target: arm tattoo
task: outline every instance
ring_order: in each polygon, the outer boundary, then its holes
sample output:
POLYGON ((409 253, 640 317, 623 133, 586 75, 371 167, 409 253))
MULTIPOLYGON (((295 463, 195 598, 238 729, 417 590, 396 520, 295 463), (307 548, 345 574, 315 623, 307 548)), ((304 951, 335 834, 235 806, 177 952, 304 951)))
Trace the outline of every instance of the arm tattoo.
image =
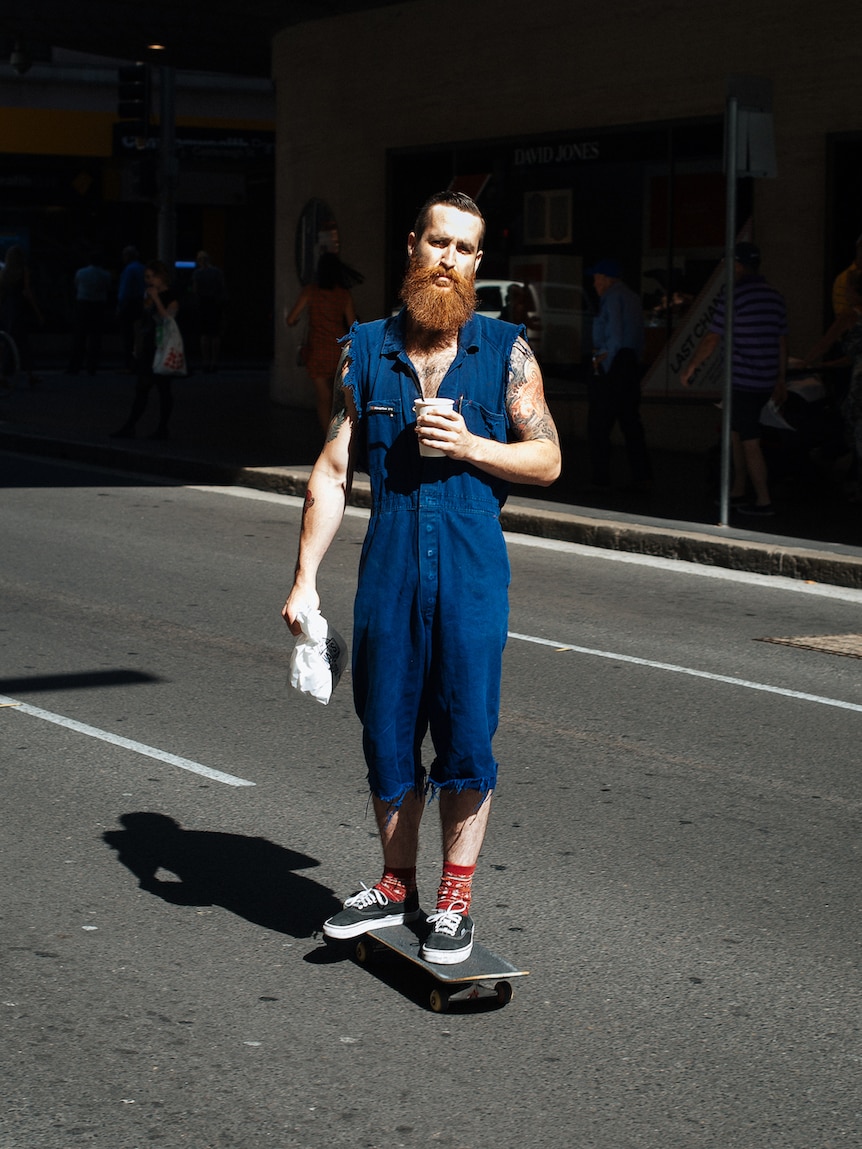
POLYGON ((343 350, 336 372, 333 392, 332 415, 326 438, 327 442, 334 440, 338 435, 347 417, 347 407, 345 381, 348 373, 350 363, 349 352, 350 347, 348 343, 343 350))
POLYGON ((506 409, 517 438, 522 441, 547 440, 558 444, 558 435, 545 399, 541 372, 532 350, 523 338, 519 337, 513 347, 510 360, 506 397, 506 409))

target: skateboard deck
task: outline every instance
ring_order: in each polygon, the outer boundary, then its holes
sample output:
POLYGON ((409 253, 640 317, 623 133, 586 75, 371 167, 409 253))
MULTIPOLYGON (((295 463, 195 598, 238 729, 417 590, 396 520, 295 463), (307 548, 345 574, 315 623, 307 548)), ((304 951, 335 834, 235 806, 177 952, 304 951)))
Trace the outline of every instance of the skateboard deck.
POLYGON ((459 964, 445 965, 428 962, 420 956, 420 948, 430 929, 423 914, 414 922, 370 931, 356 938, 354 955, 360 964, 369 964, 384 950, 392 951, 427 973, 437 983, 429 994, 429 1006, 436 1012, 444 1012, 451 1002, 461 1002, 495 998, 500 1006, 507 1004, 514 997, 510 979, 527 976, 529 971, 521 969, 475 942, 470 956, 459 964))

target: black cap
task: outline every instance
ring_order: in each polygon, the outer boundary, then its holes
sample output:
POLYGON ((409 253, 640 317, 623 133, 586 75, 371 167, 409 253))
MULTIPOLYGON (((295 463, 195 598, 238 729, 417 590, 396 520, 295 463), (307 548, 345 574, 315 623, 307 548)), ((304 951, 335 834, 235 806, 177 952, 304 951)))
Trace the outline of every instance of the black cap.
POLYGON ((750 268, 755 269, 759 267, 761 260, 761 256, 760 249, 754 244, 747 242, 740 242, 735 246, 734 253, 735 260, 744 266, 750 268))

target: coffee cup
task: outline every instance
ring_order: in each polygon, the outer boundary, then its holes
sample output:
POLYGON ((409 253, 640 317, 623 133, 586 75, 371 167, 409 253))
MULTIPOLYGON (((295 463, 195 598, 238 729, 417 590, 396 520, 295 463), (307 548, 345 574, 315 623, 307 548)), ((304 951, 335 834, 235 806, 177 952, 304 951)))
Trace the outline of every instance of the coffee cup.
MULTIPOLYGON (((436 397, 432 398, 416 399, 413 404, 415 413, 417 417, 424 414, 440 412, 444 413, 453 411, 454 405, 454 400, 450 398, 436 397)), ((423 457, 445 457, 446 453, 436 448, 424 446, 420 441, 419 447, 420 453, 423 457)))

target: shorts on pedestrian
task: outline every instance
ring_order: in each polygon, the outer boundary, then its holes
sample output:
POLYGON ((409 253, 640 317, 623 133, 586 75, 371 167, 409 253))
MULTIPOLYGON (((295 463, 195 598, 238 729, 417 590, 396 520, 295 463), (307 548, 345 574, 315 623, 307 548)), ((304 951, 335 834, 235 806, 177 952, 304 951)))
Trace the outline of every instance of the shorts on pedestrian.
POLYGON ((740 389, 733 388, 731 402, 731 430, 738 433, 741 441, 759 439, 762 434, 762 426, 760 422, 760 415, 763 408, 771 396, 772 391, 740 389))

